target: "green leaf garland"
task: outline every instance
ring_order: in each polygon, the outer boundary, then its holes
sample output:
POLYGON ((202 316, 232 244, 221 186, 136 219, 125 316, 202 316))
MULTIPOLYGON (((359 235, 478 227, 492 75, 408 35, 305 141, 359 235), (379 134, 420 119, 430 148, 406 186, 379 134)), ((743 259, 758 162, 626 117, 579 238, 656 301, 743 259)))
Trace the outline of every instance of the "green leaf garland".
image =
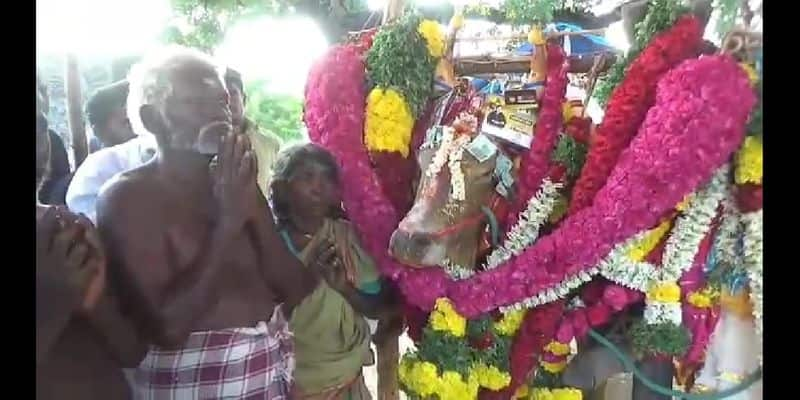
POLYGON ((588 149, 586 145, 578 142, 572 137, 565 134, 561 134, 551 157, 552 161, 559 163, 566 167, 567 171, 567 176, 571 181, 578 176, 585 161, 586 155, 588 149))
POLYGON ((679 356, 684 354, 688 348, 690 341, 689 331, 683 326, 670 323, 648 324, 642 319, 633 324, 629 333, 632 341, 634 352, 640 357, 651 355, 679 356))
POLYGON ((419 25, 422 19, 417 13, 410 13, 403 16, 399 21, 383 28, 376 35, 371 48, 367 55, 366 64, 369 79, 377 86, 396 89, 404 96, 410 107, 413 116, 417 118, 422 113, 433 90, 433 83, 436 64, 436 60, 429 54, 425 40, 417 31, 419 25))

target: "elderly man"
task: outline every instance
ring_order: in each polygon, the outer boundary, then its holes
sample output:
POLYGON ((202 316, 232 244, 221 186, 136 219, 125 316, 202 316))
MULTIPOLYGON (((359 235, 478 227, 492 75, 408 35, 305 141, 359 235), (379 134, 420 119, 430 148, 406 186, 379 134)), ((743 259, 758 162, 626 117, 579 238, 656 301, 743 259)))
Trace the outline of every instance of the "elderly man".
MULTIPOLYGON (((41 205, 37 200, 36 211, 37 226, 36 299, 36 351, 37 399, 130 399, 132 394, 120 367, 137 365, 146 352, 145 346, 139 341, 132 324, 121 314, 114 296, 106 287, 105 262, 104 254, 94 227, 85 219, 58 207, 41 205)), ((36 165, 37 189, 47 175, 50 161, 50 146, 46 117, 37 110, 36 165)))
MULTIPOLYGON (((157 146, 154 136, 143 129, 139 129, 140 134, 130 141, 103 149, 90 155, 76 171, 66 195, 66 203, 71 210, 85 214, 96 223, 96 205, 97 197, 104 184, 116 175, 143 165, 154 158, 157 146)), ((245 119, 244 115, 246 98, 240 74, 230 68, 226 71, 225 80, 230 96, 231 120, 235 130, 245 133, 251 141, 258 163, 258 184, 266 197, 271 173, 272 164, 281 144, 272 134, 259 132, 256 126, 245 119)), ((125 97, 128 92, 126 85, 125 97)))
POLYGON ((274 228, 271 211, 256 185, 255 157, 246 136, 232 131, 229 98, 220 72, 209 57, 193 50, 173 47, 146 57, 131 70, 128 115, 137 134, 153 133, 159 147, 154 161, 119 175, 100 195, 97 207, 99 226, 109 253, 110 271, 125 288, 126 304, 149 341, 155 344, 135 373, 136 398, 149 399, 253 398, 286 399, 293 367, 292 344, 283 312, 287 314, 320 283, 317 273, 303 267, 284 246, 274 228), (216 157, 218 161, 211 172, 210 163, 216 157))

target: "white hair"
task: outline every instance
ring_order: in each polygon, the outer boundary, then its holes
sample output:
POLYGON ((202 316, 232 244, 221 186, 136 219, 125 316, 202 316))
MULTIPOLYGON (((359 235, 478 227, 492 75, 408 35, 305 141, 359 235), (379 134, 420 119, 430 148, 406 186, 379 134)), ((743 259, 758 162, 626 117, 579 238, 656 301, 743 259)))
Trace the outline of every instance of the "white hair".
POLYGON ((152 134, 145 127, 141 119, 140 110, 143 105, 157 104, 163 101, 172 91, 171 82, 167 77, 169 72, 189 61, 196 61, 208 63, 219 71, 221 67, 212 57, 198 50, 176 45, 169 45, 149 53, 139 62, 132 67, 128 75, 129 91, 127 102, 127 113, 133 132, 137 135, 145 135, 152 134))

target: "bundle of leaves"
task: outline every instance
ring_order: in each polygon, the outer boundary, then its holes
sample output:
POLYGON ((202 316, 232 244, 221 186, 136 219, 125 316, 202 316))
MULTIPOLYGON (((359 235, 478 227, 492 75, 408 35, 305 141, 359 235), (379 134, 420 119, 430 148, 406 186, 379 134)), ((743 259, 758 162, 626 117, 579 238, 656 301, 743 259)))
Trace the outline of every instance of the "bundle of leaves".
POLYGON ((654 356, 664 356, 677 357, 683 355, 686 351, 690 343, 689 333, 684 326, 667 323, 648 324, 643 319, 633 324, 629 333, 635 354, 639 357, 654 356))
POLYGON ((421 18, 417 13, 409 13, 400 18, 397 22, 383 28, 375 35, 371 49, 367 54, 366 65, 369 79, 373 85, 396 89, 404 96, 410 107, 414 118, 418 118, 422 113, 428 100, 432 93, 436 61, 428 52, 426 41, 418 31, 421 18))

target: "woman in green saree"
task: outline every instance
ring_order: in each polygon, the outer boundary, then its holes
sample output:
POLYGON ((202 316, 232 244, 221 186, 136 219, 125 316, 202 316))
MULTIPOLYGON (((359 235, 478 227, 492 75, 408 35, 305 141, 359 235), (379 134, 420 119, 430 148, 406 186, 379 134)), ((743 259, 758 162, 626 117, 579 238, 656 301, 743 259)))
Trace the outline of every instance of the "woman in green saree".
POLYGON ((289 326, 294 335, 296 358, 294 399, 329 399, 358 400, 371 398, 361 373, 363 366, 372 364, 374 359, 370 348, 371 332, 367 317, 374 320, 388 318, 392 313, 388 291, 384 290, 374 262, 361 247, 353 227, 344 219, 339 196, 338 168, 335 160, 326 150, 313 144, 304 144, 286 148, 277 157, 271 187, 271 198, 279 232, 291 251, 302 260, 305 267, 317 269, 324 278, 313 292, 294 309, 289 319, 289 326))

